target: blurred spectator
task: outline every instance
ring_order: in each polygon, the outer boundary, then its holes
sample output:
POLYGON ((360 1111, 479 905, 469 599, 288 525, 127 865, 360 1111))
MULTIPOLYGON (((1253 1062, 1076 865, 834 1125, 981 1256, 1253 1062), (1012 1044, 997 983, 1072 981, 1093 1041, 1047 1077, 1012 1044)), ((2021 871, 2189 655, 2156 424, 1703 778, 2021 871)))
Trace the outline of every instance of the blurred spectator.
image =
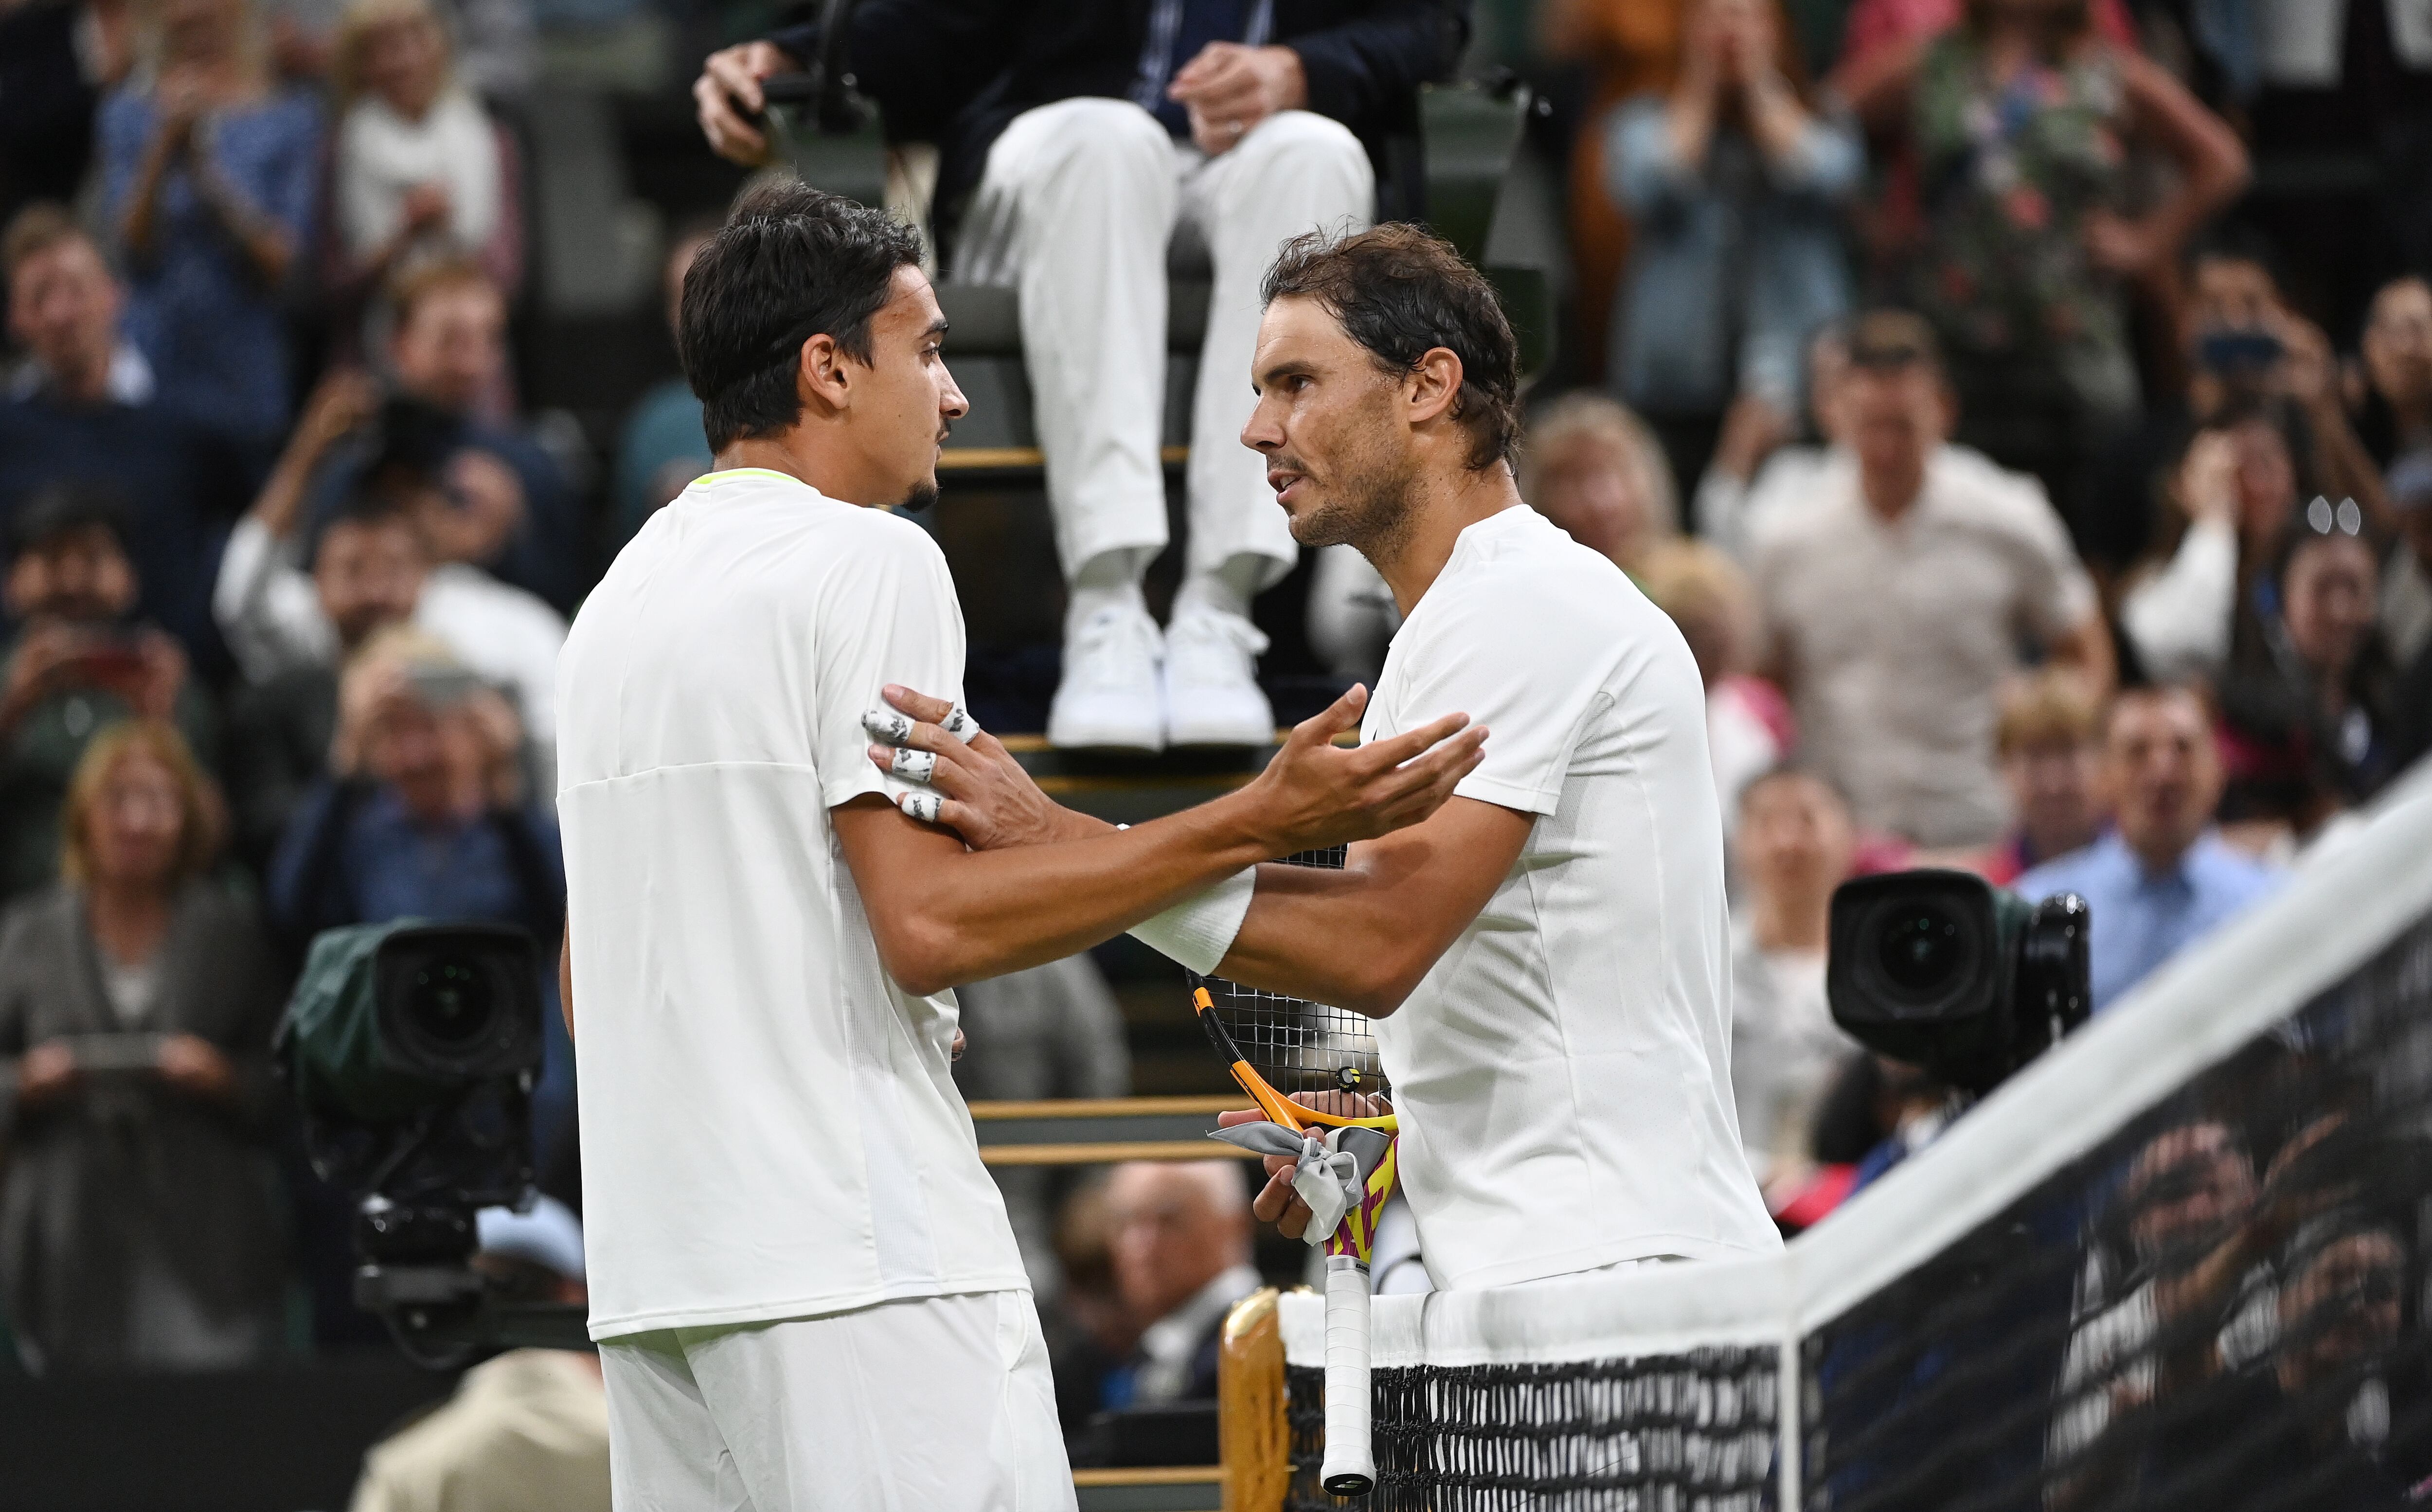
POLYGON ((2338 801, 2350 806, 2371 797, 2392 771, 2388 727, 2390 666, 2377 631, 2378 563, 2375 552, 2361 532, 2361 512, 2351 500, 2335 506, 2318 496, 2276 542, 2268 583, 2272 609, 2262 621, 2263 659, 2240 670, 2232 692, 2233 713, 2256 707, 2288 710, 2298 755, 2309 755, 2338 801))
MULTIPOLYGON (((714 465, 702 427, 702 405, 680 373, 661 380, 646 392, 628 415, 618 441, 612 486, 614 544, 620 548, 650 515, 714 465)), ((671 246, 663 276, 669 332, 675 329, 684 277, 695 253, 717 230, 716 225, 696 226, 677 236, 671 246)))
POLYGON ((1966 0, 1959 24, 1928 40, 1880 50, 1841 76, 1863 118, 1914 152, 1924 198, 1908 285, 1947 345, 1965 410, 1962 434, 2005 465, 2035 472, 2055 499, 2072 499, 2103 445, 2135 426, 2140 402, 2122 285, 2168 277, 2183 242, 2246 182, 2246 155, 2234 134, 2163 69, 2101 31, 2086 0, 1966 0), (2142 211, 2130 210, 2127 181, 2132 152, 2152 147, 2180 169, 2172 186, 2142 211))
POLYGON ((2074 677, 2048 670, 2012 688, 2003 698, 1996 732, 1996 753, 2011 799, 2014 826, 1973 867, 1997 885, 2010 886, 2023 871, 2095 842, 2103 817, 2100 798, 2101 710, 2074 677))
POLYGON ((312 234, 322 142, 320 108, 307 93, 279 91, 268 72, 266 50, 249 0, 161 0, 138 50, 143 59, 131 80, 104 102, 99 119, 103 208, 123 247, 131 276, 127 332, 151 364, 162 403, 268 455, 290 418, 290 389, 280 294, 312 234))
POLYGON ((1114 1274, 1123 1303, 1141 1333, 1129 1366, 1109 1383, 1106 1404, 1110 1408, 1215 1399, 1221 1325, 1229 1307, 1261 1285, 1252 1262, 1252 1221, 1243 1168, 1229 1160, 1191 1162, 1132 1162, 1116 1167, 1107 1186, 1114 1274))
MULTIPOLYGON (((1250 620, 1252 598, 1289 574, 1297 552, 1255 454, 1234 444, 1255 398, 1242 383, 1258 326, 1259 281, 1288 236, 1360 226, 1375 217, 1386 136, 1416 130, 1419 86, 1450 76, 1468 32, 1467 10, 1425 0, 1333 0, 1322 5, 1157 6, 1134 0, 1076 12, 1062 7, 868 6, 853 14, 848 48, 856 80, 896 126, 934 122, 941 139, 936 203, 957 278, 1014 288, 1068 602, 1059 681, 1046 732, 1056 746, 1158 750, 1166 746, 1267 746, 1276 721, 1254 668, 1268 641, 1250 620), (1161 462, 1169 249, 1209 267, 1213 282, 1192 412, 1184 575, 1166 628, 1150 615, 1140 584, 1170 536, 1161 462)), ((764 161, 771 143, 746 117, 760 106, 758 80, 817 56, 815 24, 712 56, 694 92, 711 145, 736 160, 764 161)))
POLYGON ((2020 644, 2035 645, 2099 697, 2112 680, 2110 634, 2059 521, 2034 482, 1969 464, 1939 449, 1952 416, 1930 329, 1915 314, 1879 311, 1855 323, 1842 405, 1855 466, 1803 510, 1766 520, 1753 549, 1754 576, 1782 683, 1792 697, 1806 758, 1849 798, 1859 823, 1937 849, 1991 844, 2010 819, 1992 748, 1999 688, 2018 668, 2020 644))
POLYGON ((92 26, 81 0, 0 0, 0 226, 30 203, 72 201, 80 188, 92 155, 98 80, 88 64, 92 26))
MULTIPOLYGON (((1056 1098, 1115 1098, 1130 1092, 1130 1065, 1124 1025, 1115 999, 1092 958, 1085 953, 1009 975, 970 983, 955 990, 967 1047, 953 1066, 954 1080, 967 1100, 1034 1100, 1056 1098)), ((1047 1167, 991 1167, 1036 1295, 1042 1304, 1054 1301, 1062 1284, 1053 1232, 1053 1194, 1058 1171, 1047 1167)))
POLYGON ((1596 395, 1574 393, 1556 400, 1529 423, 1519 457, 1518 482, 1522 496, 1537 511, 1581 544, 1608 557, 1627 572, 1637 573, 1652 547, 1680 534, 1678 493, 1659 445, 1644 422, 1623 406, 1596 395))
POLYGON ((209 612, 209 580, 220 549, 220 522, 241 507, 244 468, 226 442, 158 403, 152 365, 119 331, 125 294, 92 239, 57 206, 36 205, 18 214, 0 237, 0 260, 8 283, 10 333, 26 348, 27 358, 0 399, 0 520, 22 506, 42 487, 56 484, 106 487, 131 510, 134 530, 128 542, 145 586, 145 609, 208 666, 223 657, 209 612))
POLYGON ((1634 226, 1632 255, 1610 336, 1617 390, 1665 429, 1674 476, 1685 485, 1702 471, 1717 420, 1734 400, 1766 406, 1782 425, 1798 409, 1801 347, 1816 328, 1844 314, 1849 302, 1836 211, 1864 173, 1864 151, 1845 116, 1816 107, 1790 39, 1781 30, 1772 0, 1695 0, 1685 30, 1679 81, 1668 95, 1644 94, 1625 103, 1607 126, 1610 190, 1629 210, 1634 226))
POLYGON ((511 708, 453 659, 445 647, 416 630, 394 628, 374 636, 347 666, 341 682, 338 722, 327 774, 310 793, 288 829, 266 881, 272 920, 299 944, 328 927, 412 917, 521 924, 546 948, 557 938, 565 888, 554 823, 546 808, 528 798, 521 762, 523 735, 511 708))
POLYGON ((2224 780, 2205 705, 2184 686, 2149 686, 2122 689, 2109 711, 2103 736, 2103 786, 2117 827, 2094 844, 2030 870, 2016 880, 2013 890, 2032 901, 2069 892, 2085 897, 2092 910, 2089 942, 2093 1010, 2100 1015, 2168 959, 2276 889, 2282 874, 2231 848, 2212 829, 2224 780))
POLYGON ((1795 728, 1786 700, 1773 685, 1749 674, 1759 632, 1757 606, 1746 577, 1724 552, 1701 542, 1676 540, 1658 546, 1644 558, 1638 580, 1648 596, 1679 627, 1698 665, 1706 692, 1707 737, 1728 841, 1737 821, 1742 793, 1759 775, 1777 766, 1795 745, 1795 728))
POLYGON ((1804 441, 1793 442, 1793 427, 1785 416, 1762 400, 1742 398, 1727 412, 1714 452, 1698 482, 1691 506, 1698 535, 1745 563, 1754 521, 1770 509, 1798 508, 1815 496, 1822 469, 1842 441, 1838 404, 1847 367, 1847 337, 1841 322, 1822 326, 1809 338, 1805 347, 1804 394, 1808 422, 1804 441))
POLYGON ((216 800, 180 737, 165 723, 120 723, 91 745, 68 798, 61 885, 16 904, 0 923, 0 1130, 10 1150, 0 1217, 0 1284, 25 1364, 42 1374, 132 1369, 227 1369, 262 1361, 280 1341, 285 1296, 281 1234, 265 1136, 282 1098, 267 1050, 283 987, 252 910, 204 880, 217 845, 216 800))
POLYGON ((1068 1441, 1078 1439, 1104 1405, 1107 1384, 1131 1354, 1140 1331, 1125 1304, 1115 1276, 1112 1253, 1113 1220, 1106 1174, 1102 1171, 1076 1187, 1064 1201, 1055 1226, 1055 1252, 1064 1286, 1053 1302, 1040 1307, 1042 1327, 1048 1340, 1059 1417, 1068 1441))
POLYGON ((2391 770, 2402 771, 2432 748, 2432 447, 2404 456, 2390 470, 2388 492, 2399 531, 2399 542, 2384 568, 2380 621, 2382 635, 2398 672, 2391 693, 2391 770))
MULTIPOLYGON (((373 411, 374 389, 361 376, 340 370, 324 378, 254 507, 230 533, 213 600, 226 637, 247 679, 263 686, 299 669, 328 674, 374 630, 397 617, 410 617, 485 679, 514 692, 522 724, 545 748, 554 741, 554 666, 567 632, 564 619, 540 598, 461 560, 463 554, 481 555, 479 531, 501 532, 513 514, 491 507, 511 485, 475 491, 475 507, 460 507, 446 493, 440 470, 454 424, 405 400, 373 411), (356 486, 323 513, 309 572, 299 562, 305 544, 299 515, 311 479, 331 454, 356 486)), ((464 453, 451 466, 458 477, 498 472, 483 454, 464 453)))
POLYGON ((20 509, 12 525, 13 549, 4 586, 7 609, 21 627, 0 666, 0 892, 12 897, 50 882, 57 874, 62 806, 88 747, 102 730, 130 716, 177 724, 194 752, 216 752, 216 720, 177 644, 161 630, 131 621, 141 584, 124 547, 127 525, 112 500, 88 490, 59 484, 20 509))
MULTIPOLYGON (((598 1356, 592 1352, 526 1348, 497 1355, 465 1373, 449 1400, 370 1449, 349 1506, 355 1512, 609 1512, 608 1408, 598 1356)), ((477 1214, 478 1250, 472 1261, 500 1300, 512 1302, 586 1303, 581 1222, 561 1203, 543 1196, 527 1215, 494 1206, 477 1214)))
POLYGON ((358 305, 374 290, 417 261, 476 260, 499 290, 511 293, 521 283, 521 227, 505 136, 454 76, 450 44, 444 25, 427 0, 354 0, 346 11, 332 62, 339 116, 330 178, 339 285, 358 305))
POLYGON ((2263 655, 2258 603, 2271 599, 2268 568, 2282 533, 2297 508, 2296 472, 2287 434, 2267 408, 2242 407, 2227 411, 2191 439, 2175 479, 2164 495, 2164 529, 2155 543, 2165 549, 2130 575, 2120 605, 2120 628, 2147 680, 2218 682, 2234 663, 2251 664, 2263 655))
POLYGON ((1748 904, 1738 915, 1732 963, 1731 1071, 1741 1141, 1760 1182, 1769 1192, 1795 1186, 1813 1165, 1815 1120, 1833 1079, 1860 1047, 1832 1021, 1825 992, 1832 892, 1850 874, 1857 842, 1847 805, 1827 782, 1794 768, 1778 768, 1747 786, 1740 798, 1734 848, 1748 904))
MULTIPOLYGON (((1838 68, 1848 75, 1859 75, 1867 64, 1882 66, 1906 49, 1914 49, 1961 24, 1967 9, 1965 0, 1856 0, 1848 7, 1838 68)), ((2103 39, 2121 48, 2135 50, 2139 43, 2135 25, 2122 0, 2093 0, 2088 8, 2093 25, 2103 39)))
POLYGON ((2387 283, 2374 296, 2359 344, 2361 401, 2358 428, 2373 461, 2387 468, 2402 453, 2432 447, 2432 283, 2420 276, 2408 276, 2387 283))
MULTIPOLYGON (((2082 549, 2105 572, 2118 572, 2169 534, 2155 526, 2185 506, 2170 496, 2195 429, 2231 428, 2259 416, 2283 431, 2292 497, 2298 489, 2356 497, 2375 519, 2380 511, 2378 472, 2346 418, 2330 342, 2320 328, 2289 310, 2282 296, 2265 247, 2254 239, 2224 236, 2208 240, 2191 259, 2180 323, 2189 378, 2184 393, 2169 395, 2149 411, 2136 432, 2110 445, 2095 469, 2093 488, 2075 507, 2070 525, 2082 549)), ((2252 522, 2267 542, 2280 520, 2252 522)), ((2260 558, 2253 558, 2247 571, 2259 570, 2260 558)))
POLYGON ((406 465, 443 486, 456 507, 427 512, 425 525, 436 558, 487 569, 507 582, 536 595, 562 613, 572 610, 582 563, 576 501, 557 461, 530 436, 483 416, 482 405, 508 390, 504 299, 491 277, 472 263, 449 260, 407 272, 393 292, 394 330, 388 354, 400 398, 413 402, 404 415, 392 404, 382 434, 333 451, 312 490, 312 520, 327 516, 380 462, 406 465), (399 430, 411 421, 414 456, 398 455, 399 430), (376 439, 393 444, 385 454, 365 444, 376 439))

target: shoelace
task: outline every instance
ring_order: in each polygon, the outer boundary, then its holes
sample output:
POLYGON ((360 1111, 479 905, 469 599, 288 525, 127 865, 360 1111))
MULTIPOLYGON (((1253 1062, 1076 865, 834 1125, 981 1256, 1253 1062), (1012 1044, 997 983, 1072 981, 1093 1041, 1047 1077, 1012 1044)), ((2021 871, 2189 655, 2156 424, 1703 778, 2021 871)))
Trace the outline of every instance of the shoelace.
POLYGON ((1154 680, 1157 660, 1157 639, 1154 623, 1141 613, 1108 608, 1089 617, 1077 630, 1068 655, 1069 664, 1079 669, 1081 684, 1094 688, 1128 688, 1154 680))
POLYGON ((1167 653, 1171 681, 1186 685, 1237 682, 1254 678, 1252 659, 1267 650, 1270 639, 1246 620, 1231 614, 1198 613, 1178 617, 1167 631, 1167 653))

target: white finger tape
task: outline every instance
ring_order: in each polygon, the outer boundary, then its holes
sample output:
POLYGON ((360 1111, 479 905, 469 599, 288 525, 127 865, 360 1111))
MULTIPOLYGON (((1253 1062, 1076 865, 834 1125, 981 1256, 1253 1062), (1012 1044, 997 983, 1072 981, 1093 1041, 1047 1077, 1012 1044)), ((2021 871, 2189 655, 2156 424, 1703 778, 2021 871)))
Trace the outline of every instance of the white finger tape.
POLYGON ((889 768, 892 775, 907 781, 925 783, 931 780, 936 768, 937 757, 932 752, 898 747, 893 753, 889 768))
POLYGON ((862 722, 866 731, 878 742, 900 746, 910 738, 914 723, 910 716, 900 712, 887 709, 872 709, 863 714, 862 722))
POLYGON ((906 793, 897 800, 903 813, 920 822, 933 824, 938 821, 942 799, 935 792, 906 793))
POLYGON ((950 735, 967 745, 981 732, 980 727, 965 707, 955 704, 941 722, 941 728, 950 735))

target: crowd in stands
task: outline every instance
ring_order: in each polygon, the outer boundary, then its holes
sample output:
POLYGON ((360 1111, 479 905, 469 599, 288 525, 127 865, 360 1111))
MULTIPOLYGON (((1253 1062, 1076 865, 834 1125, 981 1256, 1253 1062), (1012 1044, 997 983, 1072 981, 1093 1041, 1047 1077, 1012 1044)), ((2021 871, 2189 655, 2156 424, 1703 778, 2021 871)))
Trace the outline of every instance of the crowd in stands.
MULTIPOLYGON (((1733 1078, 1744 1142, 1787 1227, 1809 1221, 1939 1127, 1940 1090, 1854 1050, 1824 1002, 1828 899, 1848 876, 1914 865, 1961 865, 2034 898, 2068 889, 2090 899, 2097 1013, 2245 907, 2432 746, 2432 38, 2399 0, 1547 0, 1535 16, 1546 60, 1586 81, 1566 157, 1570 240, 1561 362, 1534 395, 1520 479, 1530 504, 1629 574, 1678 624, 1703 673, 1737 924, 1733 1078), (2332 151, 2374 164, 2371 191, 2288 194, 2250 193, 2258 160, 2332 151)), ((0 1307, 20 1361, 37 1371, 231 1365, 297 1347, 287 1302, 300 1277, 323 1344, 366 1336, 343 1318, 344 1218, 296 1158, 266 1057, 287 972, 317 930, 408 916, 519 923, 553 950, 566 894, 552 810, 553 662, 598 561, 710 465, 696 398, 675 378, 640 396, 598 493, 530 429, 507 337, 531 260, 516 101, 532 67, 515 5, 354 0, 336 15, 234 0, 0 0, 0 249, 10 354, 0 394, 0 527, 8 639, 0 691, 0 1307)), ((1283 236, 1417 208, 1385 141, 1411 128, 1419 85, 1454 76, 1471 17, 1459 0, 1226 7, 1190 0, 1155 49, 970 7, 913 40, 891 7, 864 7, 852 42, 861 84, 902 127, 945 149, 929 231, 955 277, 1016 289, 1063 596, 1063 680, 1040 713, 1056 745, 1129 749, 1262 743, 1274 727, 1254 607, 1296 557, 1240 429, 1259 277, 1283 236), (1161 441, 1169 266, 1211 283, 1186 474, 1181 583, 1160 626, 1142 585, 1169 538, 1161 441)), ((1004 1182, 1056 1337, 1068 1418, 1204 1394, 1213 1324, 1257 1274, 1237 1171, 1129 1166, 1072 1194, 1034 1170, 1004 1182)), ((1107 1096, 1129 1085, 1114 1002, 1086 959, 967 991, 972 1097, 1107 1096)), ((1373 678, 1396 626, 1391 597, 1358 554, 1334 546, 1292 582, 1321 671, 1373 678)), ((698 92, 710 147, 758 161, 757 79, 803 61, 817 36, 785 29, 711 59, 698 92)), ((546 1159, 573 1169, 572 1046, 553 1027, 540 1104, 546 1159)), ((684 226, 666 244, 669 311, 708 226, 684 226)), ((559 1376, 502 1371, 480 1390, 549 1394, 559 1376)))

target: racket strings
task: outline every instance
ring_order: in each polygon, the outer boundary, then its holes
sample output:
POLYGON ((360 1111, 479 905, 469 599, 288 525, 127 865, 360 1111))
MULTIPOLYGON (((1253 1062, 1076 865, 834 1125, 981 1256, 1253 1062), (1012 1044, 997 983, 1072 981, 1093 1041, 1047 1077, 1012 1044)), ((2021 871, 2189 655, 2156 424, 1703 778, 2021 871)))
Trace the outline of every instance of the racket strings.
MULTIPOLYGON (((1210 995, 1212 1011, 1250 1067, 1281 1094, 1337 1092, 1389 1095, 1371 1020, 1362 1014, 1209 977, 1199 981, 1210 995)), ((1344 864, 1345 848, 1338 847, 1328 850, 1300 852, 1284 859, 1284 864, 1341 869, 1344 864)))

